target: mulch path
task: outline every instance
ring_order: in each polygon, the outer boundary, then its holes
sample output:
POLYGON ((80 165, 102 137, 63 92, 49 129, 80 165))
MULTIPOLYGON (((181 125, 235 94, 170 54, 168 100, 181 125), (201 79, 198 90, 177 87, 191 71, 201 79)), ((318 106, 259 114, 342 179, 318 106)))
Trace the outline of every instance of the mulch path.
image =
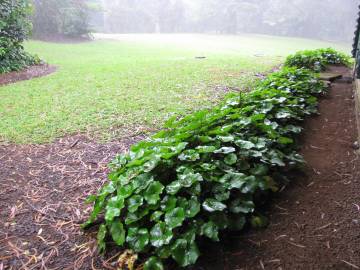
MULTIPOLYGON (((301 137, 302 153, 307 161, 305 172, 292 177, 292 183, 268 203, 269 207, 264 210, 270 221, 269 227, 259 231, 250 231, 225 236, 222 244, 206 244, 204 254, 197 265, 190 269, 199 270, 245 270, 266 269, 287 270, 360 269, 360 163, 353 147, 356 137, 356 128, 352 85, 345 82, 335 82, 329 94, 320 101, 320 115, 306 120, 304 135, 301 137)), ((0 269, 116 269, 113 264, 118 257, 115 250, 104 259, 97 254, 94 233, 85 234, 80 230, 79 226, 92 208, 82 203, 88 195, 93 193, 105 182, 108 171, 106 165, 117 153, 124 151, 140 137, 113 143, 99 144, 81 135, 62 139, 48 145, 0 145, 0 269)), ((344 74, 350 71, 340 68, 344 74)))
POLYGON ((0 86, 9 84, 14 83, 19 81, 30 80, 30 79, 45 76, 55 72, 57 69, 57 67, 46 64, 41 64, 43 65, 35 65, 27 68, 21 71, 11 72, 3 74, 0 74, 0 86))

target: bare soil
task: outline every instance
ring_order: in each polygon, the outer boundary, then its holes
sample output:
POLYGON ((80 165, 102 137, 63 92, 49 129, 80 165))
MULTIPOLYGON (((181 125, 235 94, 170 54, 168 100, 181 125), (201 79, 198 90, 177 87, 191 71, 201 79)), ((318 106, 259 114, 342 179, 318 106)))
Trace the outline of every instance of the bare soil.
MULTIPOLYGON (((221 244, 203 243, 204 255, 193 269, 200 270, 254 270, 258 269, 295 270, 332 270, 360 269, 360 182, 359 159, 353 147, 356 137, 353 86, 345 81, 335 81, 328 95, 320 100, 320 115, 306 120, 304 134, 300 139, 301 151, 308 163, 303 173, 294 175, 291 183, 287 188, 272 198, 264 212, 269 218, 270 224, 268 228, 257 231, 251 230, 237 234, 227 234, 221 244)), ((80 135, 62 139, 48 145, 17 145, 9 144, 0 146, 0 269, 116 269, 115 265, 120 251, 116 249, 104 258, 97 254, 95 232, 84 234, 79 226, 92 208, 83 204, 86 196, 93 193, 105 182, 108 171, 106 165, 117 153, 127 150, 130 145, 142 138, 135 138, 108 144, 100 144, 80 135)), ((339 68, 335 69, 350 77, 349 69, 339 68)))
POLYGON ((21 71, 9 72, 10 73, 0 74, 0 86, 13 83, 20 81, 28 80, 39 77, 45 76, 55 72, 57 69, 57 67, 45 64, 41 65, 35 65, 27 68, 21 71))

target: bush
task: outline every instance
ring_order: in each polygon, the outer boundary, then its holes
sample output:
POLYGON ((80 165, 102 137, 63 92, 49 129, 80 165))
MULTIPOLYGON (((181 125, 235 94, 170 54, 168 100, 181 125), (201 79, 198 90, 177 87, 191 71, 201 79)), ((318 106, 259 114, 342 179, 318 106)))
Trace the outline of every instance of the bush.
POLYGON ((27 37, 31 29, 31 25, 28 19, 28 16, 31 10, 31 7, 28 1, 24 0, 5 0, 0 3, 0 73, 20 70, 28 66, 40 63, 39 58, 31 55, 24 51, 22 43, 27 37))
POLYGON ((319 72, 325 70, 327 65, 350 65, 351 61, 350 57, 343 53, 338 52, 330 48, 325 49, 309 50, 301 51, 289 56, 284 64, 288 67, 307 68, 316 72, 319 72))
POLYGON ((84 227, 92 225, 100 215, 104 215, 106 221, 99 227, 98 240, 100 250, 104 251, 109 236, 119 246, 130 247, 134 252, 151 255, 143 269, 163 269, 163 260, 171 257, 182 267, 194 264, 200 255, 197 242, 204 237, 219 242, 219 232, 226 230, 240 230, 248 223, 255 227, 264 225, 265 221, 256 208, 263 203, 262 195, 277 191, 279 187, 287 181, 286 172, 291 168, 301 165, 304 161, 297 151, 296 137, 303 130, 299 125, 304 117, 317 112, 317 96, 324 92, 324 84, 312 73, 306 69, 285 68, 261 82, 255 91, 245 94, 231 94, 219 107, 194 113, 179 120, 172 118, 165 124, 165 129, 151 138, 132 146, 129 153, 120 155, 111 163, 112 172, 109 176, 110 181, 99 192, 96 196, 91 196, 87 202, 94 202, 94 208, 90 218, 84 227))

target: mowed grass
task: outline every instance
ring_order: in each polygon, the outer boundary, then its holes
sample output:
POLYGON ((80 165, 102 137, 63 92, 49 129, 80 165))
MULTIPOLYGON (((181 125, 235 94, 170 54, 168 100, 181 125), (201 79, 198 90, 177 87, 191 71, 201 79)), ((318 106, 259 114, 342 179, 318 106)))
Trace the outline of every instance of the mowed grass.
POLYGON ((151 131, 160 127, 165 119, 175 113, 181 114, 209 106, 224 95, 224 86, 240 88, 244 87, 252 81, 256 73, 269 71, 274 65, 281 63, 286 55, 298 50, 332 46, 345 52, 349 51, 349 46, 309 40, 252 35, 239 36, 179 35, 98 35, 103 39, 88 43, 70 44, 58 44, 33 41, 26 43, 27 50, 38 55, 47 62, 58 67, 58 71, 49 76, 0 87, 0 141, 20 143, 43 143, 52 141, 56 138, 80 132, 85 133, 101 141, 105 141, 142 132, 151 131), (206 59, 196 59, 203 55, 206 59))

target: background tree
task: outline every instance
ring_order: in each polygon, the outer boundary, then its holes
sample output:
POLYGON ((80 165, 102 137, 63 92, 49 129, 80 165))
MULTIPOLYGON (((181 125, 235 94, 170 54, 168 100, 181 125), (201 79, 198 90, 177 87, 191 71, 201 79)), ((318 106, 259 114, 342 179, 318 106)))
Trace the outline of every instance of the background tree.
POLYGON ((350 41, 353 37, 358 2, 351 0, 290 0, 286 1, 280 0, 205 0, 104 0, 105 31, 114 33, 147 32, 194 32, 230 34, 247 33, 253 33, 303 37, 342 41, 350 41))
POLYGON ((88 37, 90 30, 89 20, 90 8, 90 1, 80 0, 64 0, 60 1, 56 0, 33 0, 35 11, 32 19, 34 27, 34 36, 39 38, 54 37, 59 37, 63 36, 68 37, 88 37))
POLYGON ((39 63, 39 59, 25 52, 22 43, 28 36, 31 30, 31 24, 29 20, 29 16, 31 11, 31 4, 26 0, 2 0, 0 3, 0 73, 20 70, 28 66, 39 63))

